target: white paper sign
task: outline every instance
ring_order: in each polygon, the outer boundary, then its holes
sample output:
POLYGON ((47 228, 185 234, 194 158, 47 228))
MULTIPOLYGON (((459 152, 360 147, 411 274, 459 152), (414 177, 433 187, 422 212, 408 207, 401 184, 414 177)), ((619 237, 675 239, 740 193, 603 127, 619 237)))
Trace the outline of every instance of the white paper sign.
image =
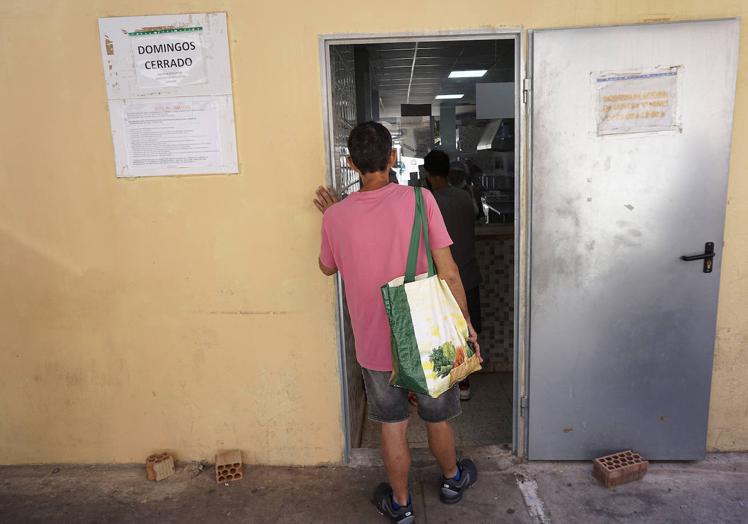
POLYGON ((201 36, 204 28, 198 26, 181 28, 146 31, 135 31, 129 33, 138 87, 144 89, 156 87, 203 84, 207 82, 203 53, 203 44, 201 36))
POLYGON ((219 163, 221 159, 221 142, 219 128, 219 107, 214 99, 189 99, 185 98, 171 101, 145 101, 127 106, 125 113, 125 128, 127 136, 127 164, 135 168, 152 166, 175 167, 210 166, 219 163))
POLYGON ((108 98, 117 177, 139 177, 202 174, 233 174, 238 172, 238 165, 226 17, 226 13, 195 13, 189 14, 99 18, 101 50, 108 98))
POLYGON ((597 134, 601 136, 615 134, 667 131, 679 129, 677 118, 677 67, 636 73, 607 73, 596 76, 595 81, 597 104, 597 134))

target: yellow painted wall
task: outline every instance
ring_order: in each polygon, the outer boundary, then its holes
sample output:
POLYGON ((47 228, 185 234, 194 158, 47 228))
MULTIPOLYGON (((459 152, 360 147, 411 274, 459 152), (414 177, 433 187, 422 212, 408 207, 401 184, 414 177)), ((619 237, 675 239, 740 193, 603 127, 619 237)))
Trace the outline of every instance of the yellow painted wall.
MULTIPOLYGON (((748 3, 724 0, 547 1, 465 0, 459 4, 426 0, 376 2, 326 1, 109 0, 3 0, 0 4, 0 463, 140 461, 154 449, 171 449, 182 459, 210 458, 218 448, 242 448, 249 463, 304 464, 339 461, 342 455, 332 282, 319 275, 316 265, 319 217, 310 202, 311 191, 325 176, 317 37, 320 33, 423 31, 501 26, 548 27, 748 15, 748 3), (240 176, 116 180, 98 38, 98 16, 228 11, 240 176)), ((748 177, 748 80, 748 32, 743 32, 709 438, 710 449, 748 449, 748 177)))

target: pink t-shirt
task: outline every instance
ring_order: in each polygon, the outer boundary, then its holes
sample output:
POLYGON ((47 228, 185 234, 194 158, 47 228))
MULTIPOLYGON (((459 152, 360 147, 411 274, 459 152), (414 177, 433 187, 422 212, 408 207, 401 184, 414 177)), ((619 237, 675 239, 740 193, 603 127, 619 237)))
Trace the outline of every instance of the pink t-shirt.
MULTIPOLYGON (((377 190, 353 193, 345 199, 327 209, 323 217, 320 261, 327 267, 337 267, 344 281, 347 303, 355 339, 357 360, 362 367, 378 371, 390 371, 392 367, 390 344, 390 330, 380 289, 382 285, 404 274, 415 210, 414 188, 391 183, 377 190)), ((432 194, 428 190, 422 189, 427 215, 430 246, 432 250, 446 247, 452 244, 439 209, 432 194)), ((427 267, 423 239, 420 247, 417 274, 427 272, 427 267)))

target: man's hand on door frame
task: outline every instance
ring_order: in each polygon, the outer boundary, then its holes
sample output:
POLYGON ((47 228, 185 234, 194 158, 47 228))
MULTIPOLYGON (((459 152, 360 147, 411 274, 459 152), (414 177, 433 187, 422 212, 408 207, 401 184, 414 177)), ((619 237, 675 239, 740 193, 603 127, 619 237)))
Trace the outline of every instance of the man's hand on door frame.
POLYGON ((338 199, 334 189, 330 187, 319 186, 316 191, 316 198, 314 199, 314 203, 317 208, 320 212, 324 214, 327 209, 338 201, 338 199))

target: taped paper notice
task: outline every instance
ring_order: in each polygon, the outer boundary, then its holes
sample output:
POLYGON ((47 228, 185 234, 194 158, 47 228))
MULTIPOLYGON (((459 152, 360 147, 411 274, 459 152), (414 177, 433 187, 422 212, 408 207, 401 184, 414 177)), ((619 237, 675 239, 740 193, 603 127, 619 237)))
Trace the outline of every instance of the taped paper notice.
POLYGON ((599 136, 618 134, 667 131, 680 129, 677 120, 677 67, 638 73, 607 73, 599 75, 594 79, 597 92, 597 132, 599 136))
POLYGON ((165 168, 203 166, 213 166, 221 163, 221 144, 219 128, 219 109, 215 100, 182 98, 133 103, 127 106, 125 113, 125 126, 127 137, 127 164, 129 168, 160 167, 165 168))
POLYGON ((203 52, 202 27, 186 27, 144 31, 129 32, 130 41, 138 87, 142 89, 202 84, 207 82, 203 52))
POLYGON ((193 13, 187 14, 99 18, 101 54, 106 85, 114 151, 116 177, 147 177, 152 176, 237 174, 238 166, 226 13, 193 13))

